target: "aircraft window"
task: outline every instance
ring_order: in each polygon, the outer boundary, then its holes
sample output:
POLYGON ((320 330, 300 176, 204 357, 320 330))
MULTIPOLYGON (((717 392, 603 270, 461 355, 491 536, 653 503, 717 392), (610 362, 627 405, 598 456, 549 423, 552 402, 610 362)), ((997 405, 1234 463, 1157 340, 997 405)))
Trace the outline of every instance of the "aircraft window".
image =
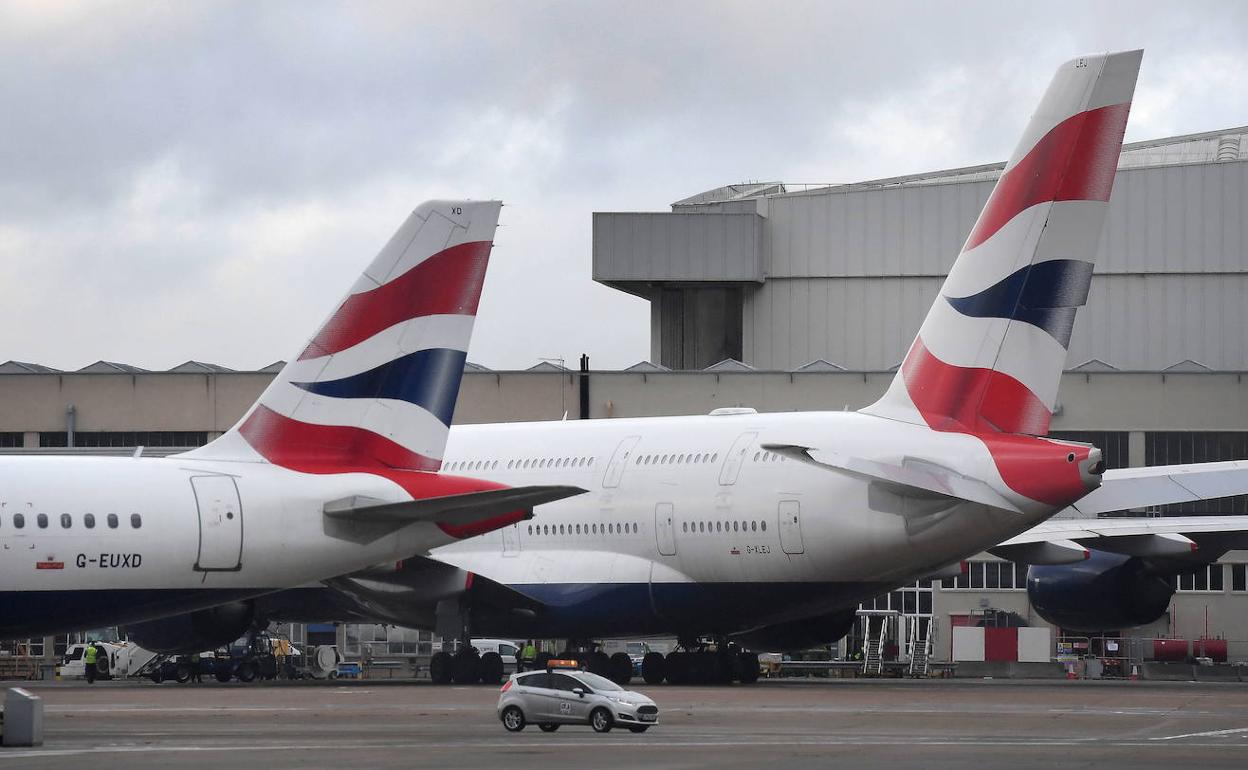
POLYGON ((527 528, 527 533, 530 535, 534 534, 533 533, 533 528, 530 524, 527 528))
POLYGON ((735 532, 739 531, 739 522, 734 520, 733 525, 733 531, 735 532))
POLYGON ((542 527, 543 533, 544 535, 548 535, 550 534, 549 530, 549 526, 544 526, 542 527))
POLYGON ((114 513, 110 513, 107 517, 107 524, 110 529, 116 529, 118 526, 118 516, 114 513))
POLYGON ((508 461, 507 468, 509 470, 513 468, 514 461, 508 461))
POLYGON ((492 469, 497 469, 499 466, 499 462, 501 461, 495 460, 492 464, 492 469))
POLYGON ((698 522, 699 532, 705 532, 705 522, 698 522))
POLYGON ((65 513, 60 515, 60 521, 62 528, 69 529, 72 525, 72 518, 70 514, 65 513))
POLYGON ((94 528, 95 524, 95 519, 94 514, 90 513, 86 513, 83 518, 83 522, 85 527, 89 529, 94 528))
POLYGON ((14 527, 19 529, 24 528, 25 520, 24 515, 20 513, 15 513, 13 517, 13 523, 14 527))
POLYGON ((757 524, 756 520, 751 522, 751 527, 752 531, 757 531, 757 524))
POLYGON ((635 535, 638 531, 638 526, 635 522, 633 525, 633 532, 635 535))
POLYGON ((48 518, 46 514, 39 513, 36 518, 37 524, 39 528, 43 529, 47 528, 48 524, 48 518))
POLYGON ((766 531, 767 527, 766 521, 762 521, 760 524, 761 529, 764 533, 766 531))
POLYGON ((597 524, 592 524, 591 527, 591 533, 596 535, 597 533, 597 524))
POLYGON ((716 462, 718 457, 718 453, 714 453, 711 458, 711 462, 716 462))
POLYGON ((140 514, 135 513, 130 515, 130 521, 132 528, 137 529, 142 526, 142 520, 140 514))
POLYGON ((594 462, 594 458, 590 457, 589 460, 588 465, 592 467, 592 466, 594 462))
POLYGON ((575 533, 578 535, 582 534, 581 533, 581 526, 579 523, 575 525, 575 533))
POLYGON ((755 452, 754 456, 753 458, 754 462, 758 462, 760 458, 760 452, 755 452))
POLYGON ((560 524, 562 525, 559 525, 559 533, 560 535, 564 534, 564 525, 560 524))
POLYGON ((716 524, 716 531, 718 532, 722 532, 722 522, 717 521, 716 524))
POLYGON ((688 526, 687 522, 682 522, 682 529, 683 533, 688 531, 688 526))

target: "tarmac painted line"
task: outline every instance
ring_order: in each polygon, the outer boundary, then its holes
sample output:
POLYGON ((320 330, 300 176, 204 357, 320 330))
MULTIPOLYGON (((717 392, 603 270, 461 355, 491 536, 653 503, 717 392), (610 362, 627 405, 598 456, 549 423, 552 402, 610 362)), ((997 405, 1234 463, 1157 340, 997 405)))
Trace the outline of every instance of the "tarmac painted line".
MULTIPOLYGON (((867 740, 848 737, 791 741, 644 741, 634 740, 612 741, 567 741, 524 744, 499 740, 390 743, 344 743, 340 741, 321 743, 248 744, 207 746, 102 746, 77 748, 10 750, 0 751, 0 760, 83 756, 109 754, 216 753, 271 751, 390 751, 400 749, 463 749, 513 751, 517 749, 616 748, 625 748, 636 751, 648 749, 676 750, 683 749, 740 748, 767 746, 808 747, 868 746, 883 747, 902 745, 963 748, 974 747, 1042 747, 1071 749, 1072 745, 1094 747, 1144 747, 1157 745, 1146 741, 1121 741, 1097 739, 1023 739, 1003 740, 981 739, 893 739, 867 740)), ((1225 742, 1183 744, 1182 748, 1208 748, 1224 750, 1229 747, 1225 742)))
POLYGON ((1248 733, 1248 727, 1243 728, 1239 728, 1211 731, 1199 732, 1150 738, 1153 741, 1165 741, 1201 737, 1214 737, 1248 733))

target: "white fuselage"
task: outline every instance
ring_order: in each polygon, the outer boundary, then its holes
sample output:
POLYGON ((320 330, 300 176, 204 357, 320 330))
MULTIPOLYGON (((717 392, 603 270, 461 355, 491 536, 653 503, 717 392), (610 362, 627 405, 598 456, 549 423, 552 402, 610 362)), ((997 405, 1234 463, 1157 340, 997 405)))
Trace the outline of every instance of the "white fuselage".
POLYGON ((829 609, 910 582, 1024 531, 1055 512, 1050 506, 1017 513, 966 502, 936 501, 919 510, 892 493, 861 478, 792 460, 761 450, 760 444, 777 443, 820 447, 849 456, 898 461, 903 457, 929 460, 976 478, 1000 480, 984 444, 976 438, 854 412, 707 415, 703 416, 458 426, 452 429, 444 471, 456 475, 480 476, 508 484, 575 484, 591 492, 538 508, 530 521, 434 550, 434 558, 512 587, 547 604, 574 612, 577 605, 609 597, 614 586, 645 587, 645 612, 680 614, 715 602, 700 587, 716 587, 722 602, 743 601, 748 587, 783 586, 783 591, 751 594, 772 605, 775 617, 807 615, 823 599, 829 609))
POLYGON ((157 459, 33 457, 5 458, 0 465, 0 636, 10 637, 122 623, 216 604, 321 579, 410 554, 452 540, 431 523, 416 523, 364 543, 333 536, 322 512, 326 502, 357 494, 391 502, 411 499, 398 484, 366 472, 320 475, 298 473, 265 463, 200 461, 176 457, 157 459))

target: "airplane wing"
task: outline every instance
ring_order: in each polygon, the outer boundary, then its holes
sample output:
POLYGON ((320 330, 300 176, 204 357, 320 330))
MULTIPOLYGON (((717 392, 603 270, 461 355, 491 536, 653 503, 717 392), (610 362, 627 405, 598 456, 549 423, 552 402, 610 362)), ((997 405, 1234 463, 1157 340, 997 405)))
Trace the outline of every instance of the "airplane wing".
POLYGON ((1248 515, 1217 516, 1128 517, 1118 518, 1052 518, 990 550, 995 555, 1015 561, 1034 564, 1056 564, 1077 562, 1087 558, 1088 549, 1159 559, 1170 559, 1193 564, 1213 562, 1229 549, 1248 548, 1248 515))
POLYGON ((1101 485, 1070 507, 1076 514, 1089 515, 1167 504, 1209 500, 1248 493, 1248 460, 1120 469, 1103 473, 1101 485))
POLYGON ((369 523, 409 524, 422 521, 459 526, 478 523, 508 512, 552 502, 587 492, 580 487, 548 485, 494 489, 399 502, 385 502, 374 498, 354 496, 326 503, 323 510, 326 516, 335 519, 369 523))
POLYGON ((934 496, 971 501, 1014 512, 1021 512, 1015 505, 983 482, 928 461, 906 457, 898 464, 894 464, 843 455, 830 451, 790 444, 762 444, 761 448, 814 466, 837 471, 878 483, 898 495, 932 500, 934 496))

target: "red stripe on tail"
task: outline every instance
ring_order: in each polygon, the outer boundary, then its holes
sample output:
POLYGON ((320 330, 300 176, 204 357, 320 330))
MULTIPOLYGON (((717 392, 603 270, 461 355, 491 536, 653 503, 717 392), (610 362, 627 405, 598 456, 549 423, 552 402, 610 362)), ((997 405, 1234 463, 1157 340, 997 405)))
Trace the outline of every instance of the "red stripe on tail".
POLYGON ((437 471, 442 461, 418 454, 389 439, 365 429, 347 426, 331 426, 306 423, 289 418, 259 404, 238 430, 254 449, 272 463, 293 470, 309 473, 345 472, 352 470, 371 472, 391 468, 426 471, 437 471))
POLYGON ((402 275, 374 289, 349 296, 321 329, 298 359, 303 360, 328 355, 351 347, 396 324, 416 317, 439 314, 476 315, 492 242, 479 241, 450 247, 429 257, 402 275))
POLYGON ((985 241, 1026 208, 1048 201, 1083 200, 1108 201, 1117 167, 1130 104, 1122 103, 1087 111, 1074 115, 1053 128, 1013 167, 1000 177, 963 250, 972 249, 985 241))

